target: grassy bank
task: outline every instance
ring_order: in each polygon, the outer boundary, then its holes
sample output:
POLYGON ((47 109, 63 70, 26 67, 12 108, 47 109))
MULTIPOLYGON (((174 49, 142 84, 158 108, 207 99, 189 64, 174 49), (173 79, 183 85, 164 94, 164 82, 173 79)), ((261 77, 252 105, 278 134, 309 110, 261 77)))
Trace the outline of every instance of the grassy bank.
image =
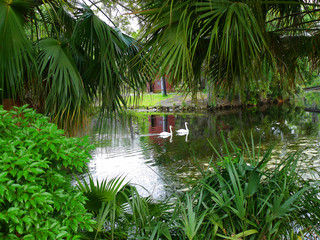
POLYGON ((131 97, 128 103, 128 107, 143 108, 158 106, 161 101, 171 99, 178 95, 174 93, 171 94, 171 93, 165 96, 163 94, 159 93, 154 93, 152 94, 145 94, 135 101, 133 101, 133 97, 132 99, 131 97))

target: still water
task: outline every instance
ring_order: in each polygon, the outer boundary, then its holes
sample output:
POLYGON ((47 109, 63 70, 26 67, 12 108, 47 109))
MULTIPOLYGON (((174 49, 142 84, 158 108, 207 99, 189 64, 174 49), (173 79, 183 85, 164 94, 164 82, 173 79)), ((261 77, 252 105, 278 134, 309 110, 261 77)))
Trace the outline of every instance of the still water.
POLYGON ((92 141, 97 147, 92 153, 93 158, 89 164, 89 171, 96 178, 100 180, 124 175, 128 181, 137 186, 143 196, 150 195, 158 199, 164 199, 174 191, 182 191, 190 187, 190 181, 198 179, 200 175, 200 169, 207 169, 210 160, 215 161, 216 157, 213 147, 223 155, 224 151, 222 135, 227 139, 239 145, 243 136, 250 142, 252 134, 254 142, 258 145, 261 140, 261 150, 264 151, 274 145, 273 156, 275 162, 285 157, 287 153, 299 151, 304 165, 309 168, 320 168, 320 157, 319 148, 320 142, 319 129, 319 114, 306 112, 302 109, 295 108, 288 106, 271 106, 257 109, 214 112, 188 113, 171 113, 167 114, 151 113, 140 113, 134 112, 128 115, 121 120, 103 122, 103 126, 98 131, 94 120, 90 136, 92 141), (185 128, 185 122, 188 122, 189 134, 182 136, 176 135, 175 130, 185 128), (169 130, 171 124, 174 132, 172 137, 164 138, 159 137, 160 132, 169 130))

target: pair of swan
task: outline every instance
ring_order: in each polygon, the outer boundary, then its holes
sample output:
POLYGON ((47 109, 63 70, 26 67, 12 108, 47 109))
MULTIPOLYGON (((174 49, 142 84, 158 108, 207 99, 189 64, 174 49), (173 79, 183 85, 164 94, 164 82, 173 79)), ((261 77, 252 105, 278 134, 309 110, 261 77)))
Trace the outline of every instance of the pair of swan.
MULTIPOLYGON (((176 131, 177 133, 177 135, 184 135, 189 134, 189 130, 187 126, 188 124, 189 123, 185 122, 185 128, 187 129, 180 129, 176 131)), ((170 132, 165 132, 165 131, 160 133, 159 136, 165 138, 171 136, 172 136, 173 132, 172 131, 172 125, 169 126, 170 132)))

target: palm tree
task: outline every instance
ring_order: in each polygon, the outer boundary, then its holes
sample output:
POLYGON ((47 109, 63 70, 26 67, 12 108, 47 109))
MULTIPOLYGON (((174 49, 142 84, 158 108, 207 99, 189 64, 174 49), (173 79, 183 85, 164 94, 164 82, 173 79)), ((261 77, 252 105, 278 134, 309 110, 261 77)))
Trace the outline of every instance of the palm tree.
POLYGON ((28 103, 33 107, 49 116, 53 121, 65 127, 83 122, 90 106, 95 105, 101 106, 104 113, 110 113, 118 110, 126 104, 125 94, 133 90, 137 93, 145 87, 146 72, 139 71, 143 63, 134 64, 139 49, 138 45, 134 45, 134 39, 124 34, 120 30, 113 28, 103 21, 86 4, 78 4, 73 1, 0 0, 0 90, 1 98, 12 98, 23 103, 28 103))
POLYGON ((274 86, 274 89, 282 89, 286 91, 297 84, 299 70, 298 59, 306 59, 318 66, 319 60, 319 15, 319 0, 311 1, 296 0, 280 1, 256 0, 199 0, 193 1, 169 0, 163 1, 153 0, 146 2, 140 13, 146 18, 143 39, 147 39, 145 47, 154 58, 156 63, 161 66, 162 74, 170 74, 171 82, 178 84, 182 82, 187 89, 194 92, 203 77, 212 81, 215 89, 222 88, 243 94, 247 88, 262 88, 265 84, 274 86))
POLYGON ((79 4, 75 1, 0 0, 0 99, 12 98, 23 103, 28 103, 39 111, 48 115, 53 121, 65 126, 81 123, 91 105, 98 105, 102 107, 102 112, 109 113, 119 110, 126 102, 125 94, 131 91, 138 94, 144 88, 151 64, 161 70, 156 75, 167 75, 174 84, 183 83, 187 90, 194 92, 203 77, 212 81, 215 91, 221 87, 243 95, 246 89, 256 89, 272 85, 274 89, 284 91, 297 84, 299 68, 298 60, 306 59, 318 67, 319 46, 318 1, 293 0, 289 1, 245 0, 240 1, 230 0, 200 0, 194 1, 168 0, 162 1, 154 0, 143 2, 142 14, 145 22, 143 39, 145 53, 138 55, 139 48, 133 39, 104 22, 85 4, 79 4))

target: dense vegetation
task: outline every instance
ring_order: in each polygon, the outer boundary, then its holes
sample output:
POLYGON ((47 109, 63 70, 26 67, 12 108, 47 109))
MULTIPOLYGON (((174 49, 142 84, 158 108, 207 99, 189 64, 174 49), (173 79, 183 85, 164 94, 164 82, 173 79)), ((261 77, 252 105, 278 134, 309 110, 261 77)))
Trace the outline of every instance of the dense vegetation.
POLYGON ((252 149, 245 141, 240 148, 231 143, 225 143, 223 154, 217 152, 219 160, 217 164, 211 163, 209 168, 201 170, 202 178, 185 194, 174 194, 171 198, 164 201, 156 201, 148 197, 141 197, 136 188, 126 183, 124 178, 118 178, 96 182, 91 177, 87 180, 78 182, 78 190, 70 185, 70 172, 84 170, 89 157, 88 151, 90 147, 88 139, 66 138, 61 131, 45 117, 24 106, 11 111, 0 110, 0 147, 1 176, 0 201, 0 219, 1 237, 5 239, 74 239, 78 238, 93 239, 247 239, 297 239, 318 234, 320 214, 318 194, 319 180, 301 178, 304 173, 300 168, 299 154, 288 155, 278 165, 272 166, 271 148, 261 156, 255 149, 252 141, 252 149))
POLYGON ((120 106, 125 104, 125 94, 131 90, 138 94, 145 87, 144 73, 139 70, 139 64, 133 65, 132 59, 137 54, 138 48, 132 44, 133 39, 123 33, 118 29, 114 29, 103 21, 85 4, 80 4, 70 1, 0 0, 0 89, 0 99, 9 98, 14 99, 18 102, 27 103, 38 111, 47 115, 56 123, 69 127, 82 122, 93 105, 99 106, 108 113, 116 111, 120 106))
POLYGON ((70 173, 84 170, 90 156, 88 151, 92 148, 87 138, 79 139, 65 137, 63 130, 59 130, 55 124, 48 122, 48 118, 36 113, 25 106, 8 112, 0 106, 0 224, 0 239, 79 239, 82 231, 92 231, 92 215, 85 210, 85 197, 71 185, 70 173))
MULTIPOLYGON (((139 44, 116 28, 112 28, 98 17, 89 5, 80 4, 76 1, 0 0, 0 99, 11 98, 20 103, 28 103, 39 112, 46 114, 50 120, 67 127, 82 123, 91 106, 98 105, 109 114, 126 105, 126 93, 140 94, 145 88, 148 74, 153 73, 153 77, 166 74, 172 82, 196 93, 205 80, 207 91, 224 89, 219 94, 248 100, 272 93, 276 97, 282 97, 294 90, 303 69, 319 66, 319 1, 308 2, 300 0, 282 1, 189 0, 141 1, 140 13, 145 24, 142 37, 139 44), (152 73, 151 64, 157 71, 152 73)), ((303 178, 299 166, 299 154, 294 154, 272 167, 271 149, 262 156, 254 153, 254 145, 250 150, 245 142, 241 149, 231 144, 225 144, 225 149, 218 165, 211 163, 210 168, 201 171, 202 179, 189 191, 163 202, 141 197, 136 188, 125 183, 121 178, 95 183, 91 177, 88 182, 78 182, 78 190, 71 186, 71 173, 85 170, 89 155, 88 139, 65 138, 63 131, 45 117, 24 106, 8 112, 0 108, 0 237, 6 239, 201 239, 295 239, 319 235, 319 181, 303 178)))
POLYGON ((151 198, 141 198, 135 188, 127 185, 120 188, 123 178, 113 179, 108 185, 105 181, 95 184, 91 178, 89 183, 80 184, 80 189, 89 197, 88 208, 96 214, 100 227, 97 231, 95 236, 104 239, 208 239, 298 239, 306 237, 312 238, 317 236, 319 228, 319 219, 320 213, 318 207, 319 201, 317 197, 319 181, 307 180, 302 178, 302 173, 299 169, 299 156, 295 154, 288 156, 278 165, 270 168, 272 148, 268 150, 263 156, 256 154, 245 144, 242 149, 246 154, 233 145, 230 149, 226 148, 224 156, 220 156, 218 165, 211 164, 212 170, 202 170, 202 179, 189 191, 181 195, 175 194, 171 200, 154 202, 151 198), (101 206, 100 210, 93 209, 97 206, 101 206))
POLYGON ((208 0, 190 1, 171 0, 159 1, 141 1, 137 3, 127 0, 118 1, 125 11, 132 9, 133 15, 137 15, 143 28, 138 43, 115 27, 120 19, 112 21, 114 13, 109 8, 118 3, 114 1, 103 1, 99 4, 93 0, 87 2, 51 0, 44 1, 32 0, 0 0, 0 89, 0 99, 9 98, 21 103, 28 103, 39 112, 44 113, 60 125, 69 127, 82 122, 91 107, 97 104, 104 111, 109 113, 117 110, 126 104, 126 93, 140 94, 145 90, 146 82, 165 74, 172 83, 194 93, 200 88, 206 88, 212 98, 219 96, 255 102, 268 97, 279 98, 286 98, 295 91, 296 86, 307 76, 306 69, 312 71, 319 66, 319 4, 317 0, 312 2, 299 0, 289 1, 208 0), (108 24, 98 16, 108 19, 108 24), (103 14, 98 15, 99 9, 103 14))
POLYGON ((319 67, 319 1, 305 1, 301 0, 285 1, 273 1, 263 0, 259 1, 239 0, 201 0, 193 1, 169 0, 163 1, 151 0, 144 5, 142 14, 145 18, 145 25, 143 39, 147 39, 146 46, 152 56, 159 56, 155 62, 161 66, 162 73, 167 73, 171 80, 177 83, 183 83, 190 91, 196 91, 203 81, 207 81, 208 92, 215 90, 221 95, 221 88, 232 97, 238 97, 243 100, 265 98, 269 96, 276 98, 287 98, 294 90, 298 83, 302 84, 305 73, 308 67, 312 71, 319 67))

